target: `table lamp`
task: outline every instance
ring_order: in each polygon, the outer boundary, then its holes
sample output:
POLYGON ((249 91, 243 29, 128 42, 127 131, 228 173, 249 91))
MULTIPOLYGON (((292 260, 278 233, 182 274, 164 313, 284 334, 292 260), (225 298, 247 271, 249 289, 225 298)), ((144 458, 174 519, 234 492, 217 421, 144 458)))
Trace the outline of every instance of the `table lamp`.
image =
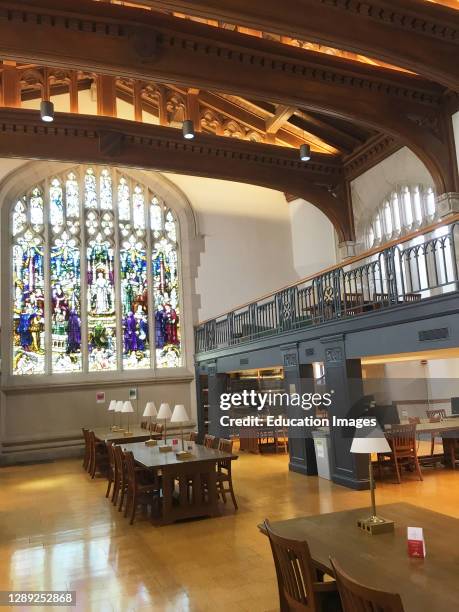
POLYGON ((116 431, 121 432, 125 431, 124 430, 122 427, 122 418, 121 414, 123 410, 123 402, 122 400, 118 400, 116 404, 115 412, 118 413, 120 413, 120 424, 116 429, 116 431))
POLYGON ((171 423, 180 423, 181 436, 182 444, 182 452, 185 452, 184 438, 183 431, 183 423, 189 421, 188 415, 184 405, 179 404, 174 407, 173 413, 171 419, 171 423))
POLYGON ((128 401, 124 401, 122 411, 123 413, 127 413, 127 431, 123 433, 126 436, 132 436, 133 434, 134 433, 130 432, 129 425, 129 414, 134 412, 134 409, 132 405, 131 401, 127 400, 128 401))
POLYGON ((394 522, 378 516, 376 511, 375 494, 375 489, 372 460, 371 455, 375 453, 391 452, 391 449, 379 424, 374 426, 365 428, 358 430, 353 440, 350 451, 351 453, 360 454, 367 454, 369 457, 369 478, 372 512, 371 516, 365 519, 360 519, 357 523, 360 528, 372 535, 389 532, 394 530, 394 522))
POLYGON ((149 401, 146 405, 143 415, 143 417, 149 417, 149 423, 150 439, 144 442, 148 446, 155 446, 158 442, 151 437, 152 426, 152 417, 157 417, 157 411, 155 403, 153 401, 149 401))
POLYGON ((112 423, 110 429, 112 431, 116 431, 115 428, 115 416, 117 400, 112 399, 109 404, 108 411, 112 413, 112 423))
POLYGON ((172 414, 168 403, 162 403, 160 406, 157 417, 159 419, 164 419, 164 445, 160 446, 159 449, 162 452, 172 451, 172 447, 169 445, 167 445, 167 420, 171 418, 172 414))

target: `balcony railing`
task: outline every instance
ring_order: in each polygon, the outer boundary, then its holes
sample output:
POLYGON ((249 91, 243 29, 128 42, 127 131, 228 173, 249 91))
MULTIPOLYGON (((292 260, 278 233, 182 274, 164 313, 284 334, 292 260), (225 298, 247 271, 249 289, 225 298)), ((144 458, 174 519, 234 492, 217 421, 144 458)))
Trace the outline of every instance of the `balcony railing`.
POLYGON ((396 244, 348 264, 343 264, 218 317, 199 324, 195 329, 195 344, 197 353, 228 347, 293 330, 400 306, 458 290, 459 221, 420 235, 408 242, 396 244))

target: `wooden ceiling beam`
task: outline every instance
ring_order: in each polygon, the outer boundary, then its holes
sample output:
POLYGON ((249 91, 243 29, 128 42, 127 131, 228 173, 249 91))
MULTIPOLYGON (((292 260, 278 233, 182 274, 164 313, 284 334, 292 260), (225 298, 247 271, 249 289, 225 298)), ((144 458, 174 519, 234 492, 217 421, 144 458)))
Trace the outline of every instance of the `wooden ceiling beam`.
POLYGON ((290 118, 296 111, 296 107, 282 105, 278 105, 278 106, 274 115, 266 120, 265 125, 265 130, 267 133, 276 134, 279 130, 290 118))
POLYGON ((307 164, 300 161, 296 150, 227 138, 201 133, 192 141, 184 140, 180 131, 176 129, 99 116, 83 116, 56 112, 54 123, 44 125, 38 112, 33 110, 2 108, 0 112, 0 156, 5 157, 62 161, 80 163, 98 163, 164 171, 242 182, 288 192, 310 202, 323 211, 335 226, 341 241, 354 240, 350 203, 342 199, 344 176, 341 162, 327 155, 314 154, 307 164))
POLYGON ((74 0, 25 0, 19 4, 0 0, 0 58, 96 72, 143 80, 173 83, 183 86, 214 90, 308 109, 354 121, 398 138, 419 156, 431 173, 438 193, 459 191, 459 182, 455 152, 450 143, 450 120, 443 106, 443 88, 416 77, 312 52, 148 11, 82 0, 75 6, 74 0))
POLYGON ((163 9, 180 11, 206 18, 216 18, 228 22, 338 48, 374 58, 406 69, 443 84, 449 88, 459 92, 459 63, 457 59, 459 48, 459 12, 441 5, 415 0, 370 0, 364 3, 343 1, 323 2, 316 0, 302 0, 300 7, 297 0, 222 0, 140 0, 140 4, 163 9))

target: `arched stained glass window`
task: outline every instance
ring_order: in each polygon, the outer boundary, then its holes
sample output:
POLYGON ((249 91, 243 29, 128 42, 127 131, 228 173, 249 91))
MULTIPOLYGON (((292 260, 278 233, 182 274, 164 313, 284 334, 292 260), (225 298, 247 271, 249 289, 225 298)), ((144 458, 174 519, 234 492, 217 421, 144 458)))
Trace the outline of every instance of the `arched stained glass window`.
POLYGON ((179 262, 179 228, 173 211, 144 185, 111 168, 88 167, 75 169, 50 177, 19 198, 13 207, 11 216, 13 305, 12 321, 13 329, 12 373, 16 375, 60 373, 78 373, 180 367, 182 362, 179 262))

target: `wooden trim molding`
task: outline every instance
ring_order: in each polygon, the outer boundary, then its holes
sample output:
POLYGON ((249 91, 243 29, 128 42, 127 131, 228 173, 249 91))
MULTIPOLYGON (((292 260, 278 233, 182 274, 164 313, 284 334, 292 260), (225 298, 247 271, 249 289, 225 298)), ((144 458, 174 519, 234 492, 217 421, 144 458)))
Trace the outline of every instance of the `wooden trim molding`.
POLYGON ((343 173, 340 161, 327 155, 313 154, 311 161, 306 164, 300 161, 296 150, 257 143, 253 143, 202 133, 193 141, 185 141, 179 130, 162 126, 148 125, 112 118, 56 113, 55 123, 44 125, 36 111, 21 109, 0 109, 0 156, 82 163, 97 163, 174 172, 198 176, 243 182, 292 193, 317 206, 332 221, 341 240, 353 240, 351 207, 342 189, 343 173))
POLYGON ((456 60, 459 40, 459 13, 440 5, 413 0, 373 0, 363 3, 356 0, 302 0, 300 8, 297 0, 284 0, 281 4, 276 0, 178 0, 137 0, 138 4, 186 13, 206 18, 218 19, 232 23, 335 47, 378 59, 415 72, 455 90, 459 91, 459 66, 456 60))
POLYGON ((411 148, 425 164, 432 175, 438 194, 459 191, 455 152, 449 147, 448 126, 444 104, 444 87, 415 76, 309 51, 149 11, 85 0, 80 0, 77 8, 72 0, 27 0, 19 4, 0 0, 0 54, 4 59, 35 63, 41 62, 52 67, 83 70, 141 80, 166 82, 186 87, 209 89, 256 99, 260 97, 274 103, 313 110, 343 118, 389 134, 411 148))

